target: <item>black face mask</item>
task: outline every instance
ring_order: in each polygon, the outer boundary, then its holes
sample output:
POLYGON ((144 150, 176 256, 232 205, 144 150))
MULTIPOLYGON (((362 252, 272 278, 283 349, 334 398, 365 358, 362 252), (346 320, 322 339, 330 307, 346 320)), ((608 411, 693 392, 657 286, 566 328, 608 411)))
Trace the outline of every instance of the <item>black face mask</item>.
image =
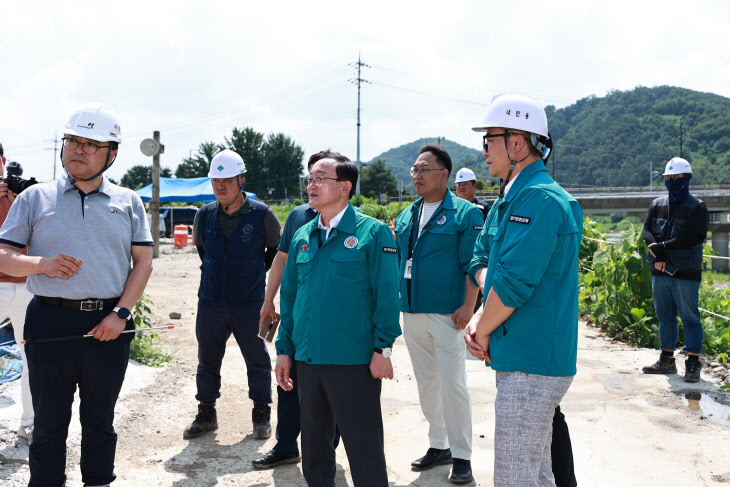
POLYGON ((665 185, 668 191, 670 202, 677 202, 686 200, 689 195, 689 185, 691 177, 686 176, 683 178, 665 180, 665 185))

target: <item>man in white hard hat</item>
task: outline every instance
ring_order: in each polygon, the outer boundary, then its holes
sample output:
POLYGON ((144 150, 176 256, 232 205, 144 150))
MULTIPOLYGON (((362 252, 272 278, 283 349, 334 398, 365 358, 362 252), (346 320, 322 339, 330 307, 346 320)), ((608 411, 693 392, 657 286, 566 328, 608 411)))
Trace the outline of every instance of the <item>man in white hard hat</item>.
MULTIPOLYGON (((21 398, 22 404, 21 423, 17 434, 27 439, 29 444, 32 440, 34 415, 29 380, 27 358, 22 343, 26 309, 32 295, 26 289, 26 277, 15 277, 0 273, 0 323, 6 318, 10 318, 16 343, 21 352, 23 367, 21 374, 21 398)), ((5 220, 12 204, 18 195, 10 190, 7 182, 0 182, 0 227, 5 220)), ((5 170, 6 161, 2 144, 0 144, 0 180, 6 177, 5 170)))
POLYGON ((479 199, 475 197, 476 185, 476 175, 470 168, 461 168, 456 174, 455 180, 456 184, 456 194, 461 198, 472 203, 475 206, 481 211, 485 222, 491 205, 487 202, 479 199))
POLYGON ((645 217, 643 237, 649 248, 648 262, 651 266, 652 286, 655 310, 660 323, 659 330, 661 353, 659 360, 652 365, 643 367, 643 372, 649 374, 677 374, 674 353, 678 339, 678 326, 677 315, 681 317, 684 330, 684 349, 686 354, 684 382, 696 382, 700 381, 701 365, 699 358, 703 343, 703 329, 699 314, 699 289, 702 275, 703 245, 708 229, 708 210, 704 203, 689 193, 689 186, 692 176, 690 163, 683 158, 675 157, 666 164, 664 174, 668 195, 655 199, 650 206, 645 217))
POLYGON ((35 413, 33 439, 29 450, 30 486, 61 486, 65 484, 66 442, 75 390, 79 391, 82 432, 80 465, 85 486, 107 486, 115 479, 114 462, 117 436, 113 428, 114 408, 126 372, 133 333, 121 334, 125 330, 134 330, 134 323, 130 311, 141 296, 152 270, 152 239, 141 199, 133 191, 112 184, 102 175, 114 162, 121 139, 120 126, 116 113, 102 104, 89 104, 74 112, 63 130, 62 163, 67 174, 56 181, 31 186, 18 195, 0 232, 0 271, 13 276, 28 276, 27 287, 35 296, 28 306, 24 334, 35 413), (26 246, 28 256, 19 251, 26 246), (80 338, 89 333, 92 338, 80 338))
POLYGON ((578 255, 582 233, 582 211, 578 202, 549 177, 544 164, 551 146, 545 111, 537 101, 523 95, 499 95, 491 101, 485 119, 472 130, 486 133, 483 138, 484 155, 491 176, 502 179, 500 194, 476 243, 469 276, 484 292, 484 306, 467 326, 465 337, 471 355, 487 362, 496 372, 494 486, 555 485, 551 456, 551 442, 556 411, 576 372, 578 317, 578 255))
POLYGON ((270 437, 271 369, 271 362, 264 342, 258 335, 259 314, 264 301, 266 273, 273 262, 281 236, 281 228, 278 218, 271 208, 247 196, 244 191, 246 166, 240 155, 226 148, 212 158, 209 174, 217 201, 201 207, 195 217, 194 226, 195 243, 202 262, 196 329, 199 362, 196 375, 198 412, 194 420, 184 431, 184 439, 191 439, 218 428, 215 404, 220 395, 221 381, 220 371, 227 340, 233 333, 246 363, 249 391, 249 397, 253 402, 252 417, 254 438, 265 439, 270 437))

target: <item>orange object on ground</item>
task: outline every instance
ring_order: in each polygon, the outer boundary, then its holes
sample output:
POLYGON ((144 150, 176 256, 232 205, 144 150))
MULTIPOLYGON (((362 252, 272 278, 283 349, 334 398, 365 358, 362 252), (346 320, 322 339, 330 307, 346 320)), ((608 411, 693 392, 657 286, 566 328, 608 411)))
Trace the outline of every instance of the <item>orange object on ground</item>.
POLYGON ((184 225, 174 225, 174 247, 186 247, 188 244, 188 226, 184 225))

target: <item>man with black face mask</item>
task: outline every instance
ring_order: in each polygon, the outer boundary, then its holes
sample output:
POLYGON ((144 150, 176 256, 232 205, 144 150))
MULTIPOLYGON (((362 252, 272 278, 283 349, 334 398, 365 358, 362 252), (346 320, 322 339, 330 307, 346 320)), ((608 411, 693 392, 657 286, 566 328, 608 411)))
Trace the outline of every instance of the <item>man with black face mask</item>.
POLYGON ((684 159, 676 157, 668 162, 664 173, 668 196, 658 198, 653 201, 645 217, 643 236, 649 248, 650 254, 647 259, 651 267, 655 310, 660 323, 659 329, 661 352, 659 360, 652 365, 643 367, 643 372, 649 374, 677 374, 674 353, 678 337, 677 315, 681 317, 684 329, 686 359, 684 382, 699 382, 701 366, 699 356, 703 342, 703 330, 699 315, 698 300, 702 269, 702 251, 708 228, 708 211, 705 204, 689 193, 689 186, 692 175, 690 164, 684 159))

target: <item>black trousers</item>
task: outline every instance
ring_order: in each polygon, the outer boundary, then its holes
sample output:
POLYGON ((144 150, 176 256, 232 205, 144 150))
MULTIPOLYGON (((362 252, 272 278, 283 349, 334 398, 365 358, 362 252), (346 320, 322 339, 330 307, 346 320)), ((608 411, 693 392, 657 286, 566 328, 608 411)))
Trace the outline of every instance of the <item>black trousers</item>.
MULTIPOLYGON (((80 419, 82 430, 80 468, 84 484, 94 486, 107 484, 115 480, 114 463, 117 436, 113 427, 114 409, 124 378, 129 358, 130 343, 134 336, 131 332, 111 341, 101 342, 92 338, 26 344, 30 385, 35 414, 33 440, 29 450, 30 478, 29 487, 61 487, 65 481, 66 445, 75 391, 78 385, 80 398, 80 419)), ((31 340, 86 334, 112 311, 87 311, 56 307, 33 299, 28 306, 23 338, 31 340)), ((133 329, 135 324, 129 319, 126 328, 133 329)))
POLYGON ((333 444, 337 424, 345 447, 355 487, 388 487, 384 447, 384 438, 380 399, 382 380, 372 378, 368 365, 312 365, 297 360, 301 414, 302 470, 309 487, 333 487, 335 483, 336 460, 333 444))
MULTIPOLYGON (((291 368, 290 377, 293 382, 293 386, 292 390, 288 391, 283 390, 280 386, 277 386, 277 423, 275 436, 277 440, 274 450, 280 454, 299 454, 299 449, 297 441, 301 430, 300 421, 299 386, 297 374, 297 366, 295 365, 291 368)), ((335 449, 338 447, 340 438, 339 429, 336 428, 335 437, 333 443, 335 449)))
POLYGON ((552 469, 557 487, 577 487, 577 482, 574 471, 574 463, 572 451, 572 447, 567 424, 565 421, 565 417, 558 406, 555 411, 553 422, 553 432, 551 450, 552 469))
POLYGON ((220 397, 221 379, 220 372, 227 341, 233 333, 246 364, 249 393, 249 398, 256 404, 268 404, 272 403, 271 382, 271 361, 266 347, 263 341, 258 335, 259 313, 263 302, 237 306, 199 300, 196 322, 196 335, 198 342, 198 365, 196 379, 197 390, 196 399, 205 402, 211 402, 220 397))

